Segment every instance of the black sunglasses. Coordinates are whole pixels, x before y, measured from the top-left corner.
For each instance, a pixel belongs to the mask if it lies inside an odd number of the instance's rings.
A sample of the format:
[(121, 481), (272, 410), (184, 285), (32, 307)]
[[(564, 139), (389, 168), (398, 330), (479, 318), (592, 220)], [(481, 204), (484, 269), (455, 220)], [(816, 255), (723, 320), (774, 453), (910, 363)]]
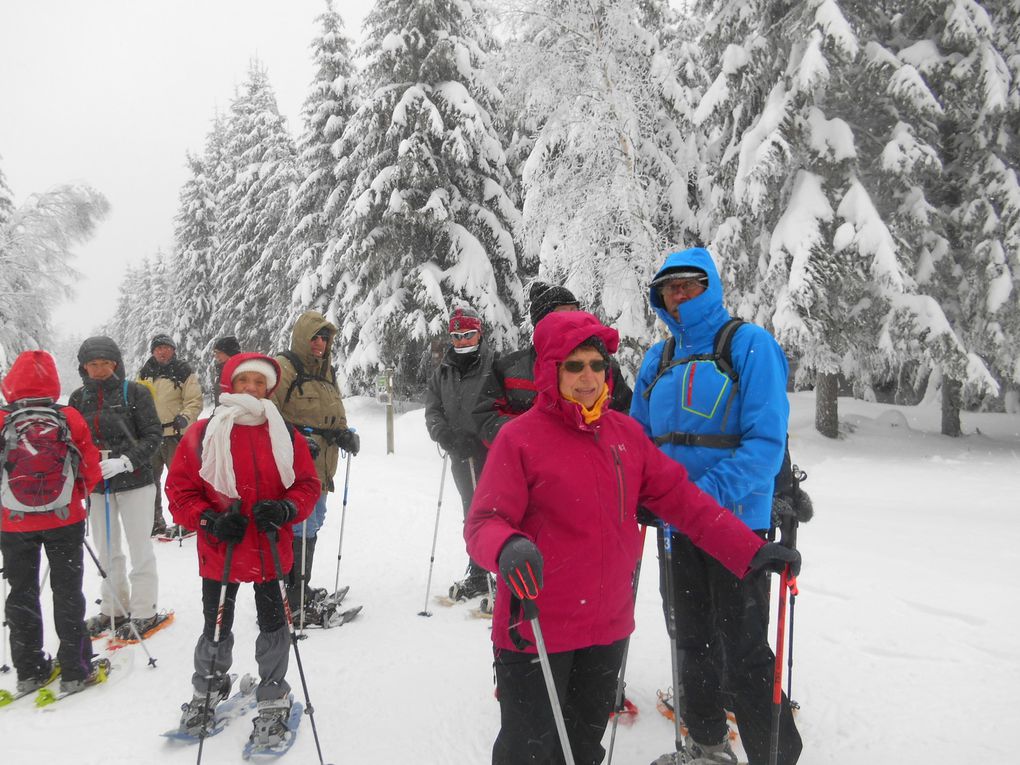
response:
[(561, 363), (562, 368), (568, 372), (574, 374), (578, 374), (584, 371), (586, 364), (595, 373), (603, 373), (609, 366), (608, 362), (602, 359), (596, 359), (588, 362), (576, 360), (565, 361)]

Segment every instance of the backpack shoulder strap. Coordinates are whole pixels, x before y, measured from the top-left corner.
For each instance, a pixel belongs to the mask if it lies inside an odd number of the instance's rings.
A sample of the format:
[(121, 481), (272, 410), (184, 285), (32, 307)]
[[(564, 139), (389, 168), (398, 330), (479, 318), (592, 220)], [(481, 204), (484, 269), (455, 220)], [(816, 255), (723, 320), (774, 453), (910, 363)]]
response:
[(654, 387), (658, 382), (669, 370), (672, 366), (673, 357), (675, 352), (675, 337), (671, 334), (665, 341), (657, 370), (656, 375), (643, 392), (642, 396), (645, 400), (649, 400), (651, 392)]
[(735, 383), (739, 381), (739, 375), (732, 364), (732, 339), (738, 329), (746, 322), (738, 318), (730, 318), (717, 332), (713, 344), (713, 354), (717, 367)]
[(289, 361), (295, 369), (296, 375), (294, 379), (289, 386), (285, 395), (284, 402), (285, 404), (289, 402), (295, 388), (300, 392), (302, 391), (304, 382), (309, 379), (303, 363), (296, 353), (288, 349), (280, 351), (278, 355), (283, 357)]

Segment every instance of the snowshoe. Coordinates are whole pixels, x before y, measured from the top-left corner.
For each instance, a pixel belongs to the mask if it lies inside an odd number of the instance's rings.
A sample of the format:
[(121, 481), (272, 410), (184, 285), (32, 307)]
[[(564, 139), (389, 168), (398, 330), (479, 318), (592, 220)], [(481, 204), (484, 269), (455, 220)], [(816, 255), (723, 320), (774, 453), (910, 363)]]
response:
[[(86, 630), (93, 641), (107, 635), (110, 630), (110, 616), (103, 614), (97, 614), (85, 620)], [(114, 618), (114, 628), (118, 629), (129, 621), (130, 616), (119, 616)]]
[(155, 539), (160, 542), (167, 542), (180, 541), (192, 537), (196, 535), (196, 531), (188, 529), (180, 525), (176, 524), (167, 528), (164, 532), (155, 535)]
[(487, 574), (479, 576), (471, 576), (454, 583), (449, 589), (449, 598), (453, 601), (465, 601), (489, 593), (489, 586)]
[(293, 701), (292, 696), (285, 699), (267, 700), (258, 702), (259, 713), (253, 721), (253, 731), (241, 755), (246, 760), (258, 755), (274, 757), (279, 757), (291, 748), (296, 738), (302, 716), (303, 708), (301, 704)]
[(292, 707), (292, 697), (258, 701), (258, 713), (253, 721), (253, 730), (249, 738), (249, 742), (255, 750), (269, 749), (278, 746), (284, 742), (289, 731), (288, 723)]
[(693, 765), (739, 765), (738, 760), (733, 750), (728, 735), (721, 743), (714, 745), (706, 745), (698, 744), (688, 734), (684, 739), (684, 752), (690, 759), (686, 761)]
[(37, 707), (47, 706), (86, 689), (106, 682), (112, 669), (112, 663), (106, 658), (92, 659), (90, 672), (85, 678), (69, 680), (61, 677), (59, 691), (55, 692), (48, 687), (40, 688), (37, 694), (35, 703)]
[(169, 626), (174, 622), (174, 611), (156, 613), (152, 617), (130, 620), (119, 627), (115, 635), (116, 643), (112, 647), (134, 644)]
[(205, 702), (205, 695), (196, 693), (191, 701), (181, 705), (182, 714), (180, 726), (161, 734), (165, 738), (185, 744), (194, 744), (202, 739), (217, 735), (233, 720), (245, 715), (256, 706), (255, 691), (258, 685), (258, 680), (247, 674), (239, 682), (237, 692), (227, 698), (223, 694), (225, 690), (228, 694), (233, 675), (224, 679), (224, 686), (212, 693), (208, 709)]
[(214, 686), (209, 694), (195, 692), (191, 701), (182, 705), (182, 715), (180, 728), (183, 732), (196, 736), (208, 734), (214, 720), (216, 706), (222, 701), (229, 697), (233, 679), (231, 675), (225, 675), (220, 678), (218, 686)]
[(16, 689), (13, 693), (6, 690), (0, 690), (0, 707), (5, 706), (25, 696), (32, 694), (54, 682), (60, 675), (59, 664), (47, 658), (47, 665), (41, 669), (39, 673), (30, 677), (17, 680)]

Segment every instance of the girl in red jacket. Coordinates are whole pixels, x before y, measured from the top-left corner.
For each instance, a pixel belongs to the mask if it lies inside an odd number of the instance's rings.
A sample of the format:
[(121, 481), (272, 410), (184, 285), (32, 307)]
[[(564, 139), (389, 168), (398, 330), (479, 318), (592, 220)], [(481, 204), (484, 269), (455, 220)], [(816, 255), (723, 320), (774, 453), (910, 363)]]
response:
[[(28, 433), (11, 434), (15, 439), (3, 445), (5, 450), (4, 505), (0, 522), (0, 547), (4, 562), (4, 574), (12, 587), (6, 603), (6, 620), (9, 625), (12, 658), (18, 676), (17, 690), (27, 694), (46, 683), (52, 671), (52, 662), (43, 652), (43, 623), (40, 600), (40, 553), (44, 547), (50, 565), (55, 627), (60, 642), (57, 657), (61, 667), (61, 692), (81, 691), (91, 670), (91, 640), (85, 629), (85, 597), (82, 588), (86, 507), (84, 499), (101, 478), (99, 452), (93, 443), (87, 423), (76, 409), (61, 406), (56, 412), (65, 420), (69, 439), (79, 458), (69, 504), (44, 512), (15, 511), (17, 488), (13, 486), (20, 471), (13, 462), (39, 450), (30, 445)], [(60, 394), (60, 384), (54, 360), (48, 352), (37, 350), (20, 353), (2, 383), (2, 393), (11, 406), (0, 412), (0, 431), (17, 410), (29, 407), (51, 408)], [(52, 475), (46, 480), (62, 482), (62, 475)]]
[[(185, 432), (168, 475), (166, 489), (173, 521), (198, 532), (199, 572), (202, 578), (204, 629), (194, 651), (193, 698), (184, 708), (180, 729), (196, 734), (211, 724), (215, 705), (229, 695), (233, 640), (232, 627), (236, 594), (240, 582), (253, 582), (259, 632), (254, 649), (261, 679), (256, 692), (259, 710), (255, 723), (259, 742), (270, 745), (283, 739), (291, 704), (287, 676), (290, 636), (270, 546), (274, 543), (269, 532), (277, 531), (276, 543), (284, 574), (292, 567), (293, 526), (309, 516), (320, 494), (320, 483), (305, 439), (290, 430), (269, 398), (281, 375), (276, 360), (255, 352), (235, 355), (223, 366), (220, 401), (211, 418), (199, 421)], [(222, 579), (229, 579), (218, 644), (214, 640)], [(234, 546), (230, 568), (225, 572), (227, 547)]]
[(605, 753), (600, 744), (611, 709), (625, 641), (634, 628), (633, 573), (643, 550), (636, 515), (639, 503), (689, 536), (691, 540), (739, 577), (756, 568), (784, 564), (797, 552), (767, 544), (690, 481), (681, 465), (662, 454), (631, 418), (608, 408), (611, 392), (606, 376), (610, 354), (618, 349), (618, 333), (585, 312), (551, 313), (535, 327), (537, 405), (504, 426), (493, 445), (465, 525), (469, 556), (490, 570), (501, 572), (492, 632), (501, 723), (492, 758), (493, 765), (538, 765), (563, 761), (530, 624), (521, 617), (521, 598), (535, 598), (575, 762), (582, 765), (600, 764)]

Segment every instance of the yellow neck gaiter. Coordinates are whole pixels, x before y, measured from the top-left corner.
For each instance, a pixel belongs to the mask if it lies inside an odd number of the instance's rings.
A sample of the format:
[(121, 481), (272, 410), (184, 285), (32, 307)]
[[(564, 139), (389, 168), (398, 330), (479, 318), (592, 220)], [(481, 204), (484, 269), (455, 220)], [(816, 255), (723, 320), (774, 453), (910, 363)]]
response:
[(609, 397), (608, 385), (604, 384), (602, 391), (590, 409), (585, 407), (581, 402), (568, 396), (564, 396), (565, 400), (578, 404), (580, 408), (582, 416), (586, 424), (591, 424), (597, 420), (602, 414), (603, 408)]

